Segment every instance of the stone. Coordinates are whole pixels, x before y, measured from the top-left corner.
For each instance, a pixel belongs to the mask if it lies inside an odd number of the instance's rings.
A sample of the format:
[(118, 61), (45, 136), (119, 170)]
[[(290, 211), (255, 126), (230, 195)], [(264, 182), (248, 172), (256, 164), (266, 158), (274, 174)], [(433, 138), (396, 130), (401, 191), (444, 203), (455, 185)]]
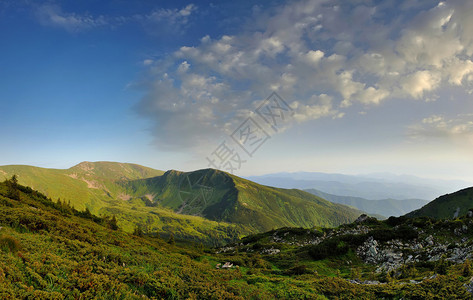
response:
[(460, 211), (460, 207), (457, 207), (457, 208), (453, 216), (453, 218), (458, 218)]
[(368, 250), (370, 255), (372, 256), (376, 256), (378, 253), (377, 248), (376, 250), (375, 246), (370, 246), (369, 250)]
[(469, 283), (468, 283), (464, 285), (468, 293), (473, 294), (473, 277), (471, 278), (470, 279)]
[(228, 269), (234, 266), (233, 265), (233, 264), (229, 262), (225, 262), (223, 266), (222, 265), (222, 269)]
[(363, 214), (359, 216), (355, 221), (357, 223), (361, 223), (367, 220), (368, 220), (369, 217), (365, 214)]

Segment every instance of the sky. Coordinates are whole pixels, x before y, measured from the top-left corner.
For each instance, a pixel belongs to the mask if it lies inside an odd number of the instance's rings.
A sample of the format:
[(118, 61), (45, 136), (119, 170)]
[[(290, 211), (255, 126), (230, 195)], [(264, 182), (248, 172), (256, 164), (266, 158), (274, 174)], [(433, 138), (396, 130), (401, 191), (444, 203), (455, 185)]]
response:
[(322, 0), (304, 1), (195, 1), (55, 0), (45, 1), (23, 0), (0, 0), (0, 165), (25, 164), (51, 168), (68, 168), (82, 161), (115, 161), (136, 163), (163, 170), (190, 170), (213, 167), (244, 176), (280, 172), (308, 171), (353, 174), (386, 172), (435, 178), (473, 180), (473, 2), (468, 0), (434, 1), (407, 0), (363, 1)]

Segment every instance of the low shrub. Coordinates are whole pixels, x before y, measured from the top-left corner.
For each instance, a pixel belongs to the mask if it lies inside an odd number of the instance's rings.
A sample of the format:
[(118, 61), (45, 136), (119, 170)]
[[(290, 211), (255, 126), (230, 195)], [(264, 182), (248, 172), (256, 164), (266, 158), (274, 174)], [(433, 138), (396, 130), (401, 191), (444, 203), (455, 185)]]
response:
[(12, 236), (4, 235), (0, 237), (0, 249), (3, 251), (14, 253), (18, 252), (21, 248), (21, 246), (20, 242), (13, 237)]

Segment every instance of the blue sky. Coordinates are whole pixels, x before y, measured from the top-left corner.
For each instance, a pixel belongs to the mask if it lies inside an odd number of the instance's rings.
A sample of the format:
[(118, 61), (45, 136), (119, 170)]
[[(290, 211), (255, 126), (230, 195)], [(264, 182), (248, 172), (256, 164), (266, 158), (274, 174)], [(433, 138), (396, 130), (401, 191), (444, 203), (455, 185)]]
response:
[[(182, 1), (46, 1), (0, 0), (0, 134), (0, 164), (27, 164), (45, 167), (66, 168), (82, 161), (106, 160), (137, 163), (160, 169), (189, 170), (208, 167), (210, 161), (221, 161), (217, 166), (241, 176), (286, 171), (309, 171), (351, 173), (389, 172), (441, 178), (455, 178), (473, 181), (473, 61), (473, 2), (465, 0), (440, 1), (220, 1), (216, 2)], [(272, 108), (273, 117), (259, 113)], [(267, 98), (275, 91), (281, 98)], [(244, 128), (254, 135), (243, 136)]]

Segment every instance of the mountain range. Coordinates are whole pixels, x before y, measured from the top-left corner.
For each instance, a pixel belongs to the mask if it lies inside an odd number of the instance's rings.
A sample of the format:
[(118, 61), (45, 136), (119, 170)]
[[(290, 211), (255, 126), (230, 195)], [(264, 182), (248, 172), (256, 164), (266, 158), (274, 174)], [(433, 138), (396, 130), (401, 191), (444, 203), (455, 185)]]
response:
[(310, 193), (332, 202), (351, 206), (371, 214), (380, 215), (384, 217), (396, 216), (397, 217), (406, 214), (423, 206), (430, 201), (419, 199), (406, 199), (404, 200), (390, 199), (370, 200), (359, 197), (343, 196), (329, 194), (315, 189), (307, 189), (306, 191)]
[(446, 180), (423, 178), (407, 175), (396, 175), (388, 173), (378, 173), (363, 175), (353, 175), (337, 174), (314, 172), (297, 172), (293, 173), (278, 173), (256, 176), (245, 177), (248, 179), (261, 184), (285, 188), (310, 189), (315, 189), (329, 194), (343, 196), (358, 197), (370, 200), (389, 199), (417, 199), (430, 200), (434, 199), (440, 195), (452, 192), (473, 185), (473, 183), (459, 180)]

